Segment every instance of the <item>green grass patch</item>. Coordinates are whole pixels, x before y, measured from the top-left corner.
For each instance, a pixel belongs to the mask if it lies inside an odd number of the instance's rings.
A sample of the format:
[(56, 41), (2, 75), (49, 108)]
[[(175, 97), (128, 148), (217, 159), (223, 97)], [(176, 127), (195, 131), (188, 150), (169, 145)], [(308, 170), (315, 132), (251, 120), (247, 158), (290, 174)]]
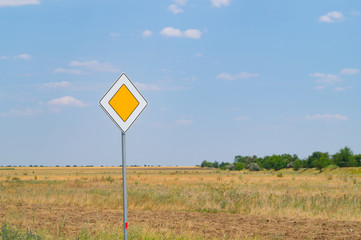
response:
[(39, 240), (44, 239), (39, 236), (40, 235), (35, 234), (30, 231), (26, 230), (27, 231), (23, 231), (20, 229), (15, 228), (6, 223), (1, 227), (0, 235), (1, 239), (4, 240)]

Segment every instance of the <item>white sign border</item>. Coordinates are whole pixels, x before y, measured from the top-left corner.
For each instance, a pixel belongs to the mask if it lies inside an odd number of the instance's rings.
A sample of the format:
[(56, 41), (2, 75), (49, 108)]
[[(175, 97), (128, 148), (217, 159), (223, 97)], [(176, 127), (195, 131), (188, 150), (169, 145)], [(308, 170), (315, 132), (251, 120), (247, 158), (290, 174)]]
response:
[[(126, 75), (124, 72), (120, 76), (108, 91), (99, 102), (99, 103), (102, 108), (119, 128), (125, 133), (139, 116), (148, 104), (148, 103), (142, 95), (135, 86)], [(124, 84), (137, 100), (139, 104), (131, 114), (125, 122), (122, 120), (109, 103), (109, 102), (121, 87)]]

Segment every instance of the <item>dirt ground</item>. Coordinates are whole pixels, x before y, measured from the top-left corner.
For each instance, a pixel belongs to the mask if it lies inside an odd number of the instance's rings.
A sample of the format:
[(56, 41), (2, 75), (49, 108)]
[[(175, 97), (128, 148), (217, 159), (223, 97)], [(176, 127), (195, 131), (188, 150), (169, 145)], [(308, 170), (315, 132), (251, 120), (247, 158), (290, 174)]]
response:
[[(257, 237), (263, 239), (361, 239), (361, 222), (353, 221), (344, 221), (317, 219), (299, 219), (272, 217), (268, 217), (219, 213), (180, 212), (164, 211), (137, 211), (131, 210), (128, 214), (129, 228), (133, 225), (147, 226), (152, 229), (170, 230), (179, 234), (183, 232), (198, 234), (210, 239), (216, 237), (220, 238)], [(0, 222), (1, 224), (11, 217), (17, 216), (23, 220), (19, 222), (21, 227), (35, 230), (43, 228), (56, 230), (61, 223), (66, 235), (73, 236), (77, 235), (82, 228), (94, 229), (100, 225), (122, 225), (122, 211), (110, 210), (98, 210), (74, 207), (64, 208), (64, 207), (29, 205), (31, 206), (19, 205), (0, 205)]]

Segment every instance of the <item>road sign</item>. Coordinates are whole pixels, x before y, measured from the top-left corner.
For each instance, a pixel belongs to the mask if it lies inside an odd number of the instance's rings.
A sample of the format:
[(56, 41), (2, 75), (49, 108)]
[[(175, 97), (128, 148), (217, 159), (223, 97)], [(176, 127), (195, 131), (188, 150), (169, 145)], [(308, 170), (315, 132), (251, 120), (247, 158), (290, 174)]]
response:
[(126, 154), (125, 133), (141, 113), (147, 105), (147, 102), (141, 94), (134, 85), (123, 72), (121, 75), (100, 101), (100, 105), (103, 109), (122, 131), (122, 162), (123, 184), (123, 220), (124, 236), (124, 240), (127, 240), (128, 223), (127, 220), (127, 205), (126, 182)]
[(134, 85), (123, 72), (121, 75), (100, 101), (100, 105), (103, 109), (115, 123), (122, 131), (124, 133), (128, 130), (147, 105), (148, 103)]

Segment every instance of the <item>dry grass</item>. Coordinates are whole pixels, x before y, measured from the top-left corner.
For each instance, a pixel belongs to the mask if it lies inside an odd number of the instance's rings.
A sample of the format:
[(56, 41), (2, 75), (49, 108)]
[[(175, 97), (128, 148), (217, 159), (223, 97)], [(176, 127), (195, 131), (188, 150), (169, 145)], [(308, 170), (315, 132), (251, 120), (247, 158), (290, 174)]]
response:
[[(312, 170), (295, 172), (291, 170), (276, 172), (271, 171), (252, 173), (246, 171), (236, 172), (213, 170), (204, 170), (196, 168), (176, 168), (172, 169), (154, 168), (131, 168), (127, 169), (128, 193), (128, 209), (157, 211), (161, 210), (180, 211), (244, 214), (248, 215), (290, 217), (297, 218), (314, 218), (361, 221), (361, 170), (356, 168), (350, 169), (332, 169), (326, 170), (322, 173)], [(110, 167), (96, 168), (15, 168), (15, 170), (0, 170), (0, 204), (11, 205), (36, 205), (49, 206), (50, 210), (52, 206), (63, 207), (79, 207), (97, 209), (122, 209), (122, 183), (121, 168)], [(23, 216), (7, 214), (7, 222), (15, 222)]]

